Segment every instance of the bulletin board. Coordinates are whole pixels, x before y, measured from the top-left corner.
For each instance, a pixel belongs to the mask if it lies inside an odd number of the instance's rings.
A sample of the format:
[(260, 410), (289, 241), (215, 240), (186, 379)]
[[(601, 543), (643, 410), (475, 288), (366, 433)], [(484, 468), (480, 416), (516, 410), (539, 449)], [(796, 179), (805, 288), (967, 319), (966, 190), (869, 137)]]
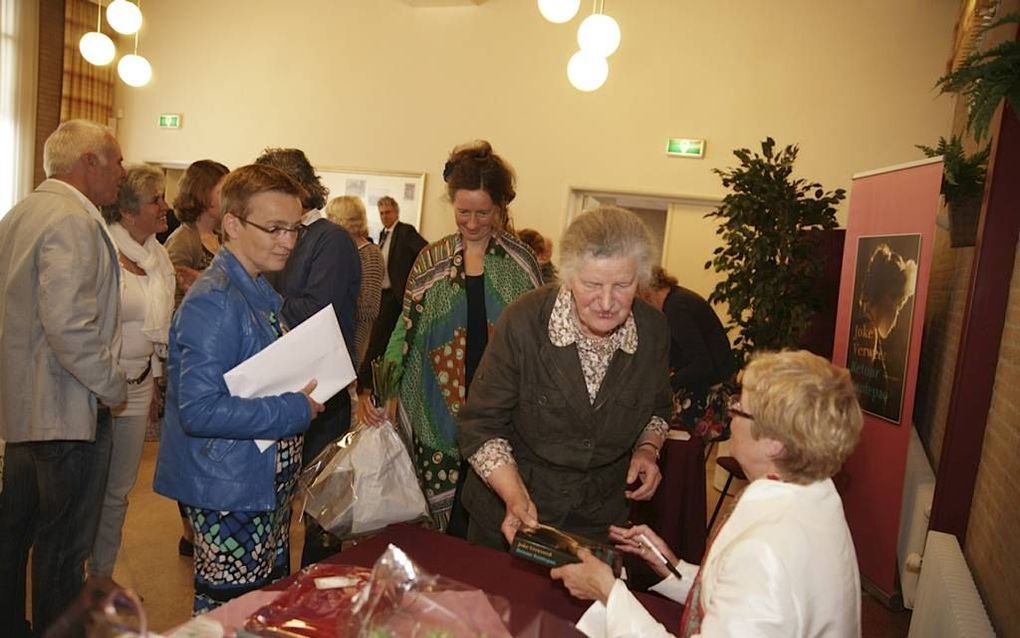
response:
[(345, 195), (359, 197), (365, 206), (369, 225), (369, 235), (377, 239), (382, 228), (378, 213), (377, 202), (381, 197), (388, 196), (397, 201), (400, 211), (400, 221), (410, 224), (420, 231), (426, 176), (425, 172), (413, 172), (316, 167), (316, 172), (320, 177), (322, 182), (329, 190), (329, 198)]

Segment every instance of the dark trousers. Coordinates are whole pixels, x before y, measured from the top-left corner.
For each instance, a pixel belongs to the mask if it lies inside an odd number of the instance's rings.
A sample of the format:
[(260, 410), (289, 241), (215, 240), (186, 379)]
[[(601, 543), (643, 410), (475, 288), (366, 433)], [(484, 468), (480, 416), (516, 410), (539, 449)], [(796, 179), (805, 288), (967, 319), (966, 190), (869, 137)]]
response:
[[(347, 433), (351, 424), (351, 400), (347, 390), (343, 389), (339, 394), (326, 402), (324, 411), (314, 419), (304, 437), (302, 453), (303, 465), (310, 463), (327, 445)], [(305, 534), (301, 560), (301, 568), (319, 561), (340, 551), (340, 542), (318, 525), (316, 521), (309, 516), (304, 516)]]
[(402, 298), (391, 289), (383, 289), (381, 296), (379, 313), (373, 325), (364, 359), (360, 364), (358, 383), (359, 390), (369, 390), (373, 387), (371, 368), (371, 362), (385, 352), (391, 335), (402, 312)]
[[(30, 636), (33, 630), (38, 637), (77, 597), (84, 583), (85, 565), (96, 535), (112, 445), (110, 410), (103, 410), (97, 417), (96, 441), (51, 441), (7, 443), (5, 454), (2, 491), (0, 499), (0, 636)], [(32, 552), (32, 631), (25, 617), (27, 563), (30, 548)]]

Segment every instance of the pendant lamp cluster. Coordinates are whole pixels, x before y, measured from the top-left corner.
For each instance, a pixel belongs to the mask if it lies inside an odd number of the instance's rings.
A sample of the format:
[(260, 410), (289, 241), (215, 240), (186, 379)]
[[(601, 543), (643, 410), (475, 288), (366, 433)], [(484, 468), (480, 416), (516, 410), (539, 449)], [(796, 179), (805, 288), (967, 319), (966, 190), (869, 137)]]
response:
[[(604, 0), (594, 0), (593, 12), (580, 23), (577, 35), (579, 49), (570, 59), (567, 66), (567, 75), (570, 82), (577, 89), (586, 92), (594, 91), (601, 87), (608, 78), (609, 68), (607, 59), (618, 49), (621, 38), (621, 32), (617, 21), (604, 13)], [(553, 23), (561, 24), (571, 21), (579, 11), (581, 0), (538, 0), (538, 8), (543, 17)]]
[[(138, 54), (139, 31), (142, 24), (142, 14), (140, 8), (140, 0), (133, 2), (129, 0), (114, 0), (106, 7), (106, 17), (108, 25), (114, 30), (124, 35), (135, 35), (134, 53), (122, 56), (117, 65), (118, 74), (125, 83), (134, 87), (144, 86), (151, 80), (152, 68), (148, 60)], [(112, 62), (116, 55), (116, 48), (111, 38), (102, 32), (102, 4), (100, 0), (98, 4), (97, 23), (96, 31), (86, 33), (79, 41), (79, 49), (83, 57), (93, 65), (104, 66)]]

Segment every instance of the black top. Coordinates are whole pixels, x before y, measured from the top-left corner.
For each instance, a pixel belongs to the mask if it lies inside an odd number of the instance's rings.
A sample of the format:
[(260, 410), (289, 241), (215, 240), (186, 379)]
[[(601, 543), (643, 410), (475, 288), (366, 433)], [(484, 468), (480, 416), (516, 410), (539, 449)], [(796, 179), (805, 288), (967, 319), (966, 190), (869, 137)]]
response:
[(667, 318), (671, 332), (670, 359), (671, 381), (674, 391), (684, 388), (696, 392), (703, 392), (712, 386), (725, 380), (734, 373), (736, 367), (731, 353), (729, 340), (725, 328), (708, 302), (694, 291), (675, 285), (668, 294), (663, 304), (663, 312)]
[(467, 303), (466, 349), (465, 358), (465, 392), (469, 392), (474, 374), (480, 362), (488, 341), (487, 319), (484, 292), (484, 275), (469, 276), (465, 275)]

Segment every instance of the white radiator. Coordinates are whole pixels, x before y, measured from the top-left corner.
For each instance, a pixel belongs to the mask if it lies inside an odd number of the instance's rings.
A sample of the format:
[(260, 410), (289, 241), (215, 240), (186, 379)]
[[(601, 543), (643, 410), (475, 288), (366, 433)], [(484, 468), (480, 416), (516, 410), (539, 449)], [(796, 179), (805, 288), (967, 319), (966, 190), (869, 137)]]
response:
[(928, 534), (908, 638), (994, 638), (995, 634), (956, 537), (949, 534), (933, 531)]
[(935, 484), (935, 476), (915, 429), (911, 427), (911, 433), (906, 462), (898, 544), (898, 565), (903, 603), (906, 608), (913, 609), (920, 567), (932, 504)]

